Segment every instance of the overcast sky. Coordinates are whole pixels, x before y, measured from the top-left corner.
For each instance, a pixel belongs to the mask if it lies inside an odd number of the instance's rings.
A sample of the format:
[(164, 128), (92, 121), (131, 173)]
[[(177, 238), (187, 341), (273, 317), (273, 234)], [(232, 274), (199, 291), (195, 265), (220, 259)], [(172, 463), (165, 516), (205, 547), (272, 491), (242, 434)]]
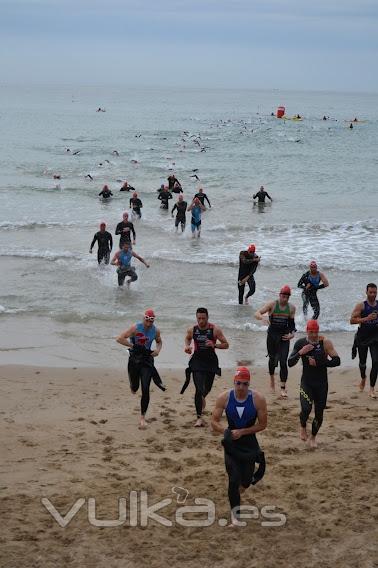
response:
[(372, 0), (138, 0), (0, 0), (0, 83), (56, 83), (101, 85), (108, 84), (173, 86), (302, 89), (310, 89), (378, 92), (378, 1)]

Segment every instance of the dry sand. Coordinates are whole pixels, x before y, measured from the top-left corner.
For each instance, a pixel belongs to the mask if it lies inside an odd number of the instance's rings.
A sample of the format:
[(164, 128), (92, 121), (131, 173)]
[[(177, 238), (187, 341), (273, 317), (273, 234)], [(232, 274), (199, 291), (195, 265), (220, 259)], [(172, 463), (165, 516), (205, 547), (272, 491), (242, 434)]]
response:
[[(166, 370), (162, 375), (169, 389), (165, 394), (153, 387), (147, 431), (138, 431), (139, 395), (130, 395), (124, 369), (57, 369), (38, 367), (5, 366), (1, 368), (1, 474), (0, 489), (2, 518), (0, 565), (7, 568), (58, 567), (185, 567), (212, 566), (234, 568), (351, 567), (372, 568), (378, 565), (377, 537), (378, 515), (377, 480), (377, 435), (378, 401), (358, 392), (355, 386), (357, 375), (353, 370), (330, 370), (329, 402), (316, 451), (311, 451), (298, 437), (298, 393), (299, 367), (289, 374), (289, 400), (282, 401), (269, 394), (266, 371), (259, 369), (254, 378), (254, 386), (268, 397), (269, 428), (258, 437), (268, 462), (264, 480), (244, 494), (243, 503), (257, 506), (272, 505), (287, 517), (286, 525), (274, 528), (261, 526), (262, 519), (250, 520), (245, 528), (232, 529), (220, 526), (217, 519), (228, 517), (227, 482), (219, 437), (212, 435), (208, 428), (194, 430), (193, 384), (183, 396), (179, 395), (183, 371)], [(47, 497), (64, 516), (78, 498), (96, 497), (98, 518), (116, 519), (118, 497), (129, 497), (129, 491), (148, 491), (150, 504), (174, 496), (172, 486), (185, 487), (189, 492), (186, 505), (192, 504), (195, 497), (211, 499), (215, 502), (217, 522), (209, 527), (183, 527), (178, 524), (168, 527), (152, 522), (146, 527), (130, 527), (128, 521), (120, 527), (106, 528), (93, 526), (88, 522), (87, 501), (66, 528), (61, 528), (42, 505), (41, 498)], [(225, 372), (208, 397), (208, 409), (212, 408), (216, 395), (231, 384), (230, 373)], [(160, 512), (173, 522), (179, 505), (174, 501)]]

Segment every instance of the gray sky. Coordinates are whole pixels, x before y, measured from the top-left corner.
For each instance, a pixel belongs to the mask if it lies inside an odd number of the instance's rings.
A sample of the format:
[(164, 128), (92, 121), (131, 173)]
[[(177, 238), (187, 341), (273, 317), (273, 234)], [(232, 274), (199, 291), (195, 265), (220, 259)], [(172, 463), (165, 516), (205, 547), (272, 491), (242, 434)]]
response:
[(310, 89), (378, 92), (378, 0), (139, 0), (0, 0), (0, 55), (1, 83), (67, 83), (100, 85), (105, 84), (211, 87)]

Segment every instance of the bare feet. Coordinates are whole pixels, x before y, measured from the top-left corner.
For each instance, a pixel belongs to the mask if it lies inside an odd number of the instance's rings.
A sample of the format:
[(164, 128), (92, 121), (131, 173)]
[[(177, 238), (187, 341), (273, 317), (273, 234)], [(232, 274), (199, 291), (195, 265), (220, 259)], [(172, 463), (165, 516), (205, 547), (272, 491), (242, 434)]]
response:
[(288, 397), (286, 389), (281, 387), (281, 391), (280, 396), (281, 399), (287, 399)]
[(233, 528), (242, 527), (246, 526), (246, 523), (238, 520), (233, 514), (232, 512), (231, 515), (231, 521), (229, 525), (228, 526), (227, 524), (228, 528)]
[(371, 388), (369, 393), (369, 397), (373, 398), (371, 399), (375, 399), (377, 398), (376, 394), (374, 390), (374, 388)]
[(203, 427), (204, 425), (204, 423), (202, 419), (200, 418), (198, 418), (194, 426), (197, 427)]
[(247, 297), (245, 297), (244, 302), (245, 305), (249, 305), (249, 301)]
[(309, 445), (311, 449), (316, 449), (318, 447), (317, 444), (315, 436), (311, 435), (309, 442)]
[(366, 379), (361, 379), (361, 382), (359, 384), (359, 388), (360, 392), (363, 392), (366, 384)]
[(143, 430), (147, 428), (146, 422), (144, 416), (143, 416), (140, 418), (139, 429)]
[(306, 428), (301, 426), (300, 429), (300, 439), (303, 441), (307, 441), (308, 437), (307, 431)]

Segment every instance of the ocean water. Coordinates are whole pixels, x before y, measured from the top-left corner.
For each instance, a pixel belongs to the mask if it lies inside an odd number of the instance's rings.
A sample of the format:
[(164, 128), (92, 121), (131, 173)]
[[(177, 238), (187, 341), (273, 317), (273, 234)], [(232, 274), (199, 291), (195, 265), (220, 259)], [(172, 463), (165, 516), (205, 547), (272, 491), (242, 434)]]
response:
[[(252, 317), (256, 308), (276, 297), (281, 286), (288, 283), (293, 289), (292, 301), (297, 307), (297, 330), (304, 330), (300, 291), (295, 285), (311, 259), (315, 259), (330, 281), (330, 287), (318, 293), (321, 306), (320, 326), (348, 358), (353, 329), (348, 322), (354, 304), (363, 299), (366, 283), (378, 280), (377, 165), (378, 108), (376, 95), (311, 92), (105, 88), (0, 87), (0, 198), (0, 336), (2, 361), (70, 365), (120, 365), (125, 355), (113, 338), (140, 317), (146, 307), (155, 308), (165, 345), (160, 358), (163, 366), (186, 364), (182, 343), (186, 328), (194, 322), (198, 305), (208, 306), (211, 320), (222, 327), (231, 344), (230, 352), (220, 355), (225, 367), (241, 360), (265, 365), (265, 329)], [(143, 219), (134, 223), (138, 238), (134, 250), (151, 264), (149, 269), (134, 261), (140, 279), (128, 289), (118, 289), (114, 267), (98, 267), (95, 254), (88, 254), (89, 245), (102, 220), (113, 234), (131, 195), (118, 190), (126, 178), (143, 200)], [(188, 227), (184, 235), (176, 234), (170, 213), (160, 210), (156, 190), (172, 171), (176, 173), (188, 201), (201, 186), (214, 206), (204, 213), (201, 239), (192, 240)], [(256, 275), (257, 290), (249, 307), (237, 305), (238, 253), (253, 241), (262, 260)], [(262, 208), (253, 205), (252, 195), (263, 184), (275, 201)], [(270, 113), (283, 103), (289, 116), (299, 113), (305, 118), (302, 122), (276, 120)], [(110, 203), (101, 203), (97, 196), (106, 182), (115, 194)], [(364, 121), (350, 129), (348, 121), (356, 116)], [(55, 172), (63, 176), (59, 183), (52, 179)], [(200, 182), (191, 177), (195, 168)], [(207, 150), (202, 153), (195, 139)], [(95, 112), (100, 105), (107, 112)], [(89, 172), (95, 181), (84, 178)]]

